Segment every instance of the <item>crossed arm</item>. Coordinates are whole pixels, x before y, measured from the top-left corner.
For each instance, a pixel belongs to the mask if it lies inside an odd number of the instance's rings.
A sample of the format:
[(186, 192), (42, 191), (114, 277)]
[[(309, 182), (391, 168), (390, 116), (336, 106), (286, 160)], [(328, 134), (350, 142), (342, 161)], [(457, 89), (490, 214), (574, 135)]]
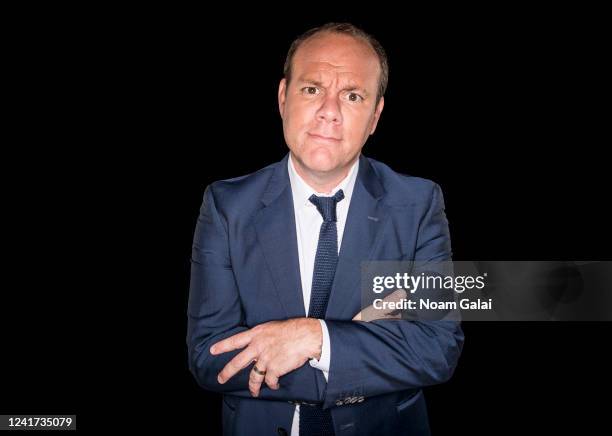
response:
[[(271, 389), (275, 390), (279, 389), (279, 378), (284, 375), (299, 368), (312, 358), (320, 361), (323, 338), (321, 325), (316, 318), (297, 318), (284, 321), (272, 321), (257, 326), (251, 329), (237, 334), (214, 344), (210, 349), (211, 355), (217, 355), (245, 348), (229, 362), (218, 375), (217, 379), (220, 384), (225, 383), (252, 363), (256, 363), (249, 374), (249, 391), (253, 397), (257, 397), (264, 382)], [(396, 291), (384, 300), (397, 300), (404, 291)], [(384, 316), (389, 319), (395, 318), (391, 312), (377, 313), (376, 316)], [(362, 311), (353, 318), (354, 321), (361, 320)], [(372, 310), (371, 306), (363, 311)]]
[[(333, 355), (328, 385), (322, 388), (317, 381), (316, 369), (304, 364), (311, 358), (319, 359), (321, 353), (322, 335), (320, 322), (316, 319), (302, 318), (268, 322), (248, 329), (244, 326), (244, 318), (228, 252), (226, 227), (217, 211), (212, 190), (209, 186), (206, 192), (195, 234), (192, 261), (192, 271), (188, 318), (188, 343), (190, 368), (199, 384), (208, 389), (240, 396), (258, 396), (269, 399), (314, 402), (322, 402), (325, 408), (333, 405), (334, 399), (351, 390), (365, 396), (371, 396), (444, 382), (452, 375), (461, 350), (463, 335), (457, 322), (413, 322), (402, 320), (380, 320), (368, 323), (356, 320), (327, 322)], [(419, 254), (428, 258), (443, 257), (449, 253), (448, 232), (439, 188), (435, 192), (420, 235)], [(242, 371), (255, 363), (258, 371)], [(271, 389), (262, 389), (264, 383)]]

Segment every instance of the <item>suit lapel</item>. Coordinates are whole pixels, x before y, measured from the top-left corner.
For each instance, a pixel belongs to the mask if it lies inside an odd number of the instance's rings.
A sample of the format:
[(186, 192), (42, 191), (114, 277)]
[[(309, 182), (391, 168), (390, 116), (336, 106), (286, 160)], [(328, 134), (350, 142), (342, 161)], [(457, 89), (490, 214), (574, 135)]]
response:
[(380, 201), (384, 194), (384, 190), (377, 176), (368, 160), (362, 154), (360, 158), (359, 171), (348, 212), (338, 263), (326, 314), (326, 319), (349, 319), (357, 313), (351, 313), (361, 306), (360, 302), (361, 294), (360, 282), (361, 272), (361, 262), (369, 260), (382, 234), (389, 216), (389, 208)]
[(286, 313), (286, 318), (305, 317), (303, 298), (300, 275), (296, 230), (292, 193), (289, 181), (287, 165), (288, 154), (277, 166), (262, 197), (263, 208), (255, 215), (254, 221), (257, 237), (263, 252), (266, 263), (271, 273), (279, 299)]
[[(382, 234), (389, 217), (389, 206), (383, 204), (384, 189), (367, 158), (360, 156), (359, 170), (353, 193), (345, 227), (339, 259), (325, 319), (348, 319), (356, 314), (351, 312), (360, 307), (361, 290), (360, 286), (361, 262), (369, 260)], [(287, 170), (288, 153), (283, 160), (277, 165), (261, 200), (264, 206), (254, 217), (254, 225), (258, 240), (275, 285), (275, 290), (288, 318), (305, 317), (299, 263), (295, 220), (292, 193)]]

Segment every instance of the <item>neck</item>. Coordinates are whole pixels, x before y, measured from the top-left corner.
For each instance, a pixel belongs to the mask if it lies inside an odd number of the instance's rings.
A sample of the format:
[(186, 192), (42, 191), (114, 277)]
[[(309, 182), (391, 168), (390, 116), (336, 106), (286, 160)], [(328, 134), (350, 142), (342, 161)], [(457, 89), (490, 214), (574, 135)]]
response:
[(346, 166), (330, 172), (322, 172), (312, 171), (307, 168), (293, 154), (291, 155), (294, 166), (297, 173), (311, 188), (317, 192), (325, 194), (330, 194), (332, 189), (336, 187), (344, 178), (346, 178), (352, 166), (358, 157), (359, 155)]

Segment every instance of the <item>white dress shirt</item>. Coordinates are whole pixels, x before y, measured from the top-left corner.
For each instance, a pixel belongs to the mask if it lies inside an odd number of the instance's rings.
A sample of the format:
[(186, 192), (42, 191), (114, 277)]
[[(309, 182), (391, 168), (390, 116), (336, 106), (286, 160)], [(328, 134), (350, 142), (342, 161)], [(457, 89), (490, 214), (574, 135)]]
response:
[[(342, 189), (344, 193), (344, 199), (337, 203), (336, 210), (337, 220), (338, 250), (339, 252), (342, 240), (350, 203), (357, 175), (359, 159), (355, 161), (346, 177), (329, 193), (318, 193), (301, 178), (296, 171), (290, 154), (288, 161), (288, 170), (293, 199), (300, 271), (305, 313), (308, 314), (310, 302), (314, 265), (318, 242), (320, 229), (323, 219), (316, 206), (309, 201), (310, 196), (314, 194), (318, 196), (333, 196), (338, 190)], [(330, 344), (329, 333), (325, 322), (320, 320), (323, 333), (322, 350), (319, 361), (312, 359), (310, 365), (322, 371), (327, 381), (330, 363)], [(291, 436), (299, 436), (299, 404), (294, 413), (291, 430)]]

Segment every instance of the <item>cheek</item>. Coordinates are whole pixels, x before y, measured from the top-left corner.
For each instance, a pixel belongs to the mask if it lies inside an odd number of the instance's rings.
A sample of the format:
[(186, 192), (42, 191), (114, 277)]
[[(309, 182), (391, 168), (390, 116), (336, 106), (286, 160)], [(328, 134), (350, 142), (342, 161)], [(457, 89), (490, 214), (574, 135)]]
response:
[(361, 144), (368, 136), (371, 124), (372, 117), (364, 114), (356, 114), (351, 117), (345, 117), (344, 130), (345, 138), (349, 139), (352, 148), (354, 147), (361, 146)]
[(297, 142), (303, 146), (307, 146), (308, 139), (307, 132), (312, 130), (316, 125), (313, 111), (308, 110), (308, 108), (300, 108), (300, 110), (293, 113), (288, 127), (291, 135), (295, 138)]
[(289, 117), (291, 120), (291, 124), (297, 126), (302, 126), (311, 122), (314, 116), (315, 110), (312, 105), (304, 104), (300, 104), (294, 103), (288, 107), (289, 111), (288, 112)]

